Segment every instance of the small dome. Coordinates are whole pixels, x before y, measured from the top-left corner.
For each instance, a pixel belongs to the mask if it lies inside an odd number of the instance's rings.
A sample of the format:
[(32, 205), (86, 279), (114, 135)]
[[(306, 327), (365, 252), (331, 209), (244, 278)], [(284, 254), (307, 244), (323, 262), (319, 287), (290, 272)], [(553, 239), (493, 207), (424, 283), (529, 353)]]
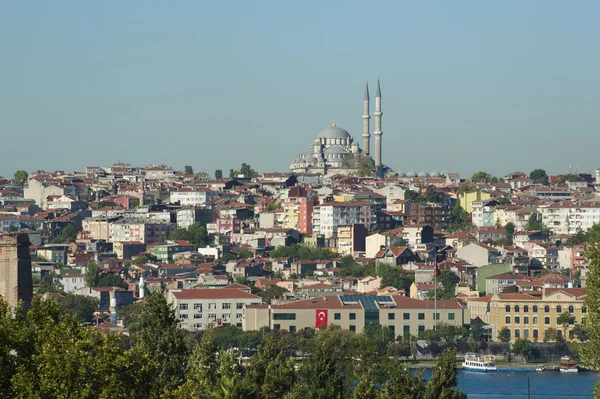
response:
[(327, 138), (331, 139), (336, 138), (349, 138), (350, 134), (345, 130), (336, 126), (335, 123), (332, 126), (325, 129), (321, 131), (318, 137), (323, 138)]
[(398, 175), (398, 177), (406, 177), (406, 174), (403, 172), (399, 172)]
[(438, 177), (440, 176), (440, 172), (436, 170), (436, 171), (431, 172), (430, 175), (432, 177)]
[(417, 174), (413, 171), (412, 170), (410, 171), (406, 174), (406, 177), (417, 177)]
[(340, 146), (336, 145), (330, 147), (324, 152), (327, 154), (345, 154), (349, 152), (344, 148)]
[(429, 177), (429, 174), (428, 173), (424, 171), (421, 171), (418, 173), (418, 177), (424, 178), (425, 177)]
[(305, 157), (304, 160), (305, 161), (308, 163), (317, 162), (317, 158), (314, 157), (309, 155), (310, 156)]

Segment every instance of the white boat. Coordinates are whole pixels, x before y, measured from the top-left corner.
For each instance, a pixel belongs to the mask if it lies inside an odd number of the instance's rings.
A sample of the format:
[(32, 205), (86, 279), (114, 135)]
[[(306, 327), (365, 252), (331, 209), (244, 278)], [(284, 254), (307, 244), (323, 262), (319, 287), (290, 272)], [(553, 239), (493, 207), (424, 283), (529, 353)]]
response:
[(560, 372), (567, 373), (578, 373), (578, 369), (574, 360), (571, 360), (569, 356), (563, 356), (562, 358), (561, 356)]
[(497, 371), (497, 367), (495, 365), (495, 356), (491, 355), (485, 355), (483, 358), (473, 353), (467, 353), (462, 364), (463, 370), (480, 372)]
[(546, 371), (545, 366), (543, 365), (539, 365), (535, 370), (539, 372), (544, 371)]

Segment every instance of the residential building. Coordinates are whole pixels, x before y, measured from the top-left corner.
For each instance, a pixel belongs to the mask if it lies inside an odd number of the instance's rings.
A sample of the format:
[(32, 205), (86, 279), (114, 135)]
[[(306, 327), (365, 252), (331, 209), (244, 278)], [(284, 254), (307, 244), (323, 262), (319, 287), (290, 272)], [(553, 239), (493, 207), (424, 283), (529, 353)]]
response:
[[(556, 330), (559, 336), (568, 341), (575, 340), (575, 335), (573, 330), (574, 324), (581, 324), (587, 312), (583, 302), (586, 296), (585, 288), (545, 288), (542, 296), (535, 296), (522, 293), (495, 293), (490, 302), (490, 322), (494, 328), (493, 337), (495, 341), (500, 330), (505, 327), (510, 331), (511, 342), (517, 339), (543, 340), (545, 331), (551, 328)], [(568, 312), (574, 319), (574, 323), (570, 325), (563, 325), (557, 322), (558, 318), (563, 312)]]
[(215, 289), (181, 289), (177, 290), (173, 289), (167, 292), (167, 300), (174, 307), (176, 315), (180, 322), (181, 327), (190, 331), (197, 331), (206, 329), (209, 325), (220, 326), (224, 326), (233, 325), (241, 328), (243, 325), (243, 315), (245, 307), (252, 305), (258, 305), (262, 304), (262, 299), (258, 296), (248, 293), (243, 290), (232, 288), (217, 288)]
[(313, 212), (313, 231), (317, 234), (322, 234), (326, 238), (334, 237), (337, 233), (337, 229), (339, 225), (357, 224), (362, 224), (370, 231), (375, 219), (375, 211), (373, 203), (366, 201), (358, 202), (330, 202), (315, 206)]
[(118, 220), (118, 217), (92, 217), (90, 218), (85, 218), (82, 222), (82, 230), (84, 231), (87, 238), (95, 240), (104, 240), (108, 242), (110, 241), (110, 224)]
[(505, 288), (511, 286), (516, 285), (517, 282), (527, 280), (529, 279), (528, 275), (511, 272), (507, 272), (496, 275), (487, 277), (486, 280), (485, 290), (487, 294), (494, 294), (500, 292)]
[(173, 260), (174, 254), (183, 252), (192, 251), (194, 250), (194, 246), (190, 243), (186, 241), (180, 240), (175, 241), (169, 241), (165, 244), (156, 245), (152, 247), (152, 252), (160, 262), (169, 262)]
[(135, 256), (141, 253), (146, 251), (146, 245), (139, 241), (128, 241), (124, 242), (113, 242), (113, 249), (119, 259), (127, 260), (131, 260)]
[(472, 210), (472, 222), (475, 226), (480, 227), (492, 227), (496, 225), (496, 220), (494, 220), (494, 207), (498, 205), (498, 202), (494, 200), (479, 200), (471, 202)]
[(366, 249), (365, 241), (368, 233), (367, 228), (361, 224), (353, 224), (351, 225), (339, 225), (337, 229), (337, 251), (340, 256), (350, 255), (357, 258), (360, 254), (364, 254)]
[(85, 274), (66, 274), (61, 276), (60, 277), (60, 282), (63, 286), (64, 291), (69, 294), (74, 292), (84, 287), (85, 287)]
[(199, 223), (205, 227), (208, 223), (212, 223), (216, 220), (217, 214), (210, 209), (195, 207), (184, 207), (186, 208), (181, 208), (175, 211), (176, 217), (177, 228), (181, 228), (186, 229), (190, 226), (195, 223)]
[(472, 243), (457, 249), (456, 256), (478, 267), (490, 264), (496, 264), (501, 263), (502, 259), (501, 252), (497, 249), (481, 243)]
[(109, 224), (109, 228), (110, 242), (125, 242), (130, 241), (141, 242), (145, 244), (149, 244), (157, 242), (163, 242), (170, 236), (175, 229), (175, 224), (171, 223), (152, 222), (138, 219), (127, 219), (123, 220), (116, 220)]
[(429, 225), (437, 229), (442, 229), (448, 226), (449, 218), (449, 209), (447, 205), (435, 203), (408, 203), (406, 206), (406, 217), (407, 225), (415, 224), (420, 225)]
[(413, 252), (407, 247), (398, 247), (392, 246), (382, 248), (375, 256), (376, 261), (379, 262), (389, 264), (394, 266), (407, 264), (410, 262), (417, 260), (417, 258)]
[(205, 204), (205, 203), (218, 196), (218, 193), (208, 189), (204, 188), (182, 188), (177, 191), (172, 191), (170, 194), (170, 203), (179, 203), (183, 207), (194, 207)]

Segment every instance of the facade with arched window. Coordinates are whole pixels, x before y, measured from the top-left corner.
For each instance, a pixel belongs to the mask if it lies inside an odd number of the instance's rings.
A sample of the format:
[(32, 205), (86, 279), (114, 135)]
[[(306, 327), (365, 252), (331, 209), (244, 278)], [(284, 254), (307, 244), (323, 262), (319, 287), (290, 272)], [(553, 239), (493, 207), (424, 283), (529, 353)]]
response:
[[(498, 293), (493, 295), (489, 301), (489, 320), (493, 328), (492, 336), (495, 341), (498, 333), (503, 327), (509, 328), (512, 341), (519, 338), (534, 339), (543, 339), (545, 331), (550, 328), (556, 329), (558, 335), (563, 337), (567, 340), (577, 340), (573, 332), (574, 326), (581, 323), (586, 314), (586, 310), (583, 304), (586, 294), (583, 288), (546, 288), (539, 297), (522, 293)], [(558, 316), (567, 310), (575, 319), (574, 325), (564, 326), (557, 322)], [(541, 314), (537, 312), (543, 310)]]

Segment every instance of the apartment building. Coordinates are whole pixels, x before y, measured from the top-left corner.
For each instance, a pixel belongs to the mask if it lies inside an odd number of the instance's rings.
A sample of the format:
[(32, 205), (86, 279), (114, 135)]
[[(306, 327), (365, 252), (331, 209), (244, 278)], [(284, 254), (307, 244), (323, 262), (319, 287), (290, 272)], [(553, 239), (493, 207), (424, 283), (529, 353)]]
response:
[(82, 222), (82, 229), (85, 233), (88, 238), (95, 240), (103, 240), (107, 242), (111, 241), (110, 240), (110, 224), (118, 220), (118, 217), (93, 217), (89, 218), (85, 218)]
[(191, 207), (202, 205), (214, 198), (216, 198), (218, 194), (211, 190), (204, 188), (182, 188), (177, 191), (170, 192), (170, 203), (179, 203), (181, 206), (186, 207), (193, 206)]
[(360, 224), (354, 224), (350, 225), (339, 225), (337, 231), (337, 251), (340, 256), (350, 255), (356, 257), (360, 254), (364, 254), (365, 250), (365, 241), (368, 231), (364, 225)]
[(316, 198), (298, 197), (287, 198), (282, 204), (283, 212), (283, 217), (282, 226), (285, 228), (298, 230), (302, 234), (312, 234), (313, 230), (313, 210), (316, 202)]
[(110, 242), (126, 242), (135, 241), (147, 244), (166, 241), (175, 229), (175, 224), (171, 223), (153, 222), (144, 220), (132, 219), (127, 220), (117, 220), (110, 223), (109, 228)]
[(568, 234), (574, 235), (579, 231), (586, 231), (594, 225), (600, 223), (600, 205), (582, 205), (580, 206), (574, 206), (569, 209), (568, 222)]
[(167, 291), (167, 301), (172, 304), (179, 319), (181, 327), (190, 331), (197, 331), (206, 329), (209, 325), (220, 326), (234, 325), (241, 328), (243, 325), (243, 313), (246, 306), (262, 304), (262, 299), (258, 296), (249, 293), (239, 289), (231, 288), (218, 288), (214, 289), (187, 289), (171, 290)]
[(469, 311), (456, 301), (452, 300), (437, 300), (437, 315), (433, 301), (424, 301), (401, 296), (323, 296), (304, 300), (296, 301), (278, 305), (250, 305), (246, 307), (243, 319), (243, 327), (245, 331), (258, 330), (263, 327), (268, 327), (275, 330), (297, 331), (305, 328), (318, 328), (322, 326), (337, 325), (344, 329), (359, 333), (364, 330), (365, 325), (372, 323), (387, 326), (394, 332), (395, 336), (401, 336), (405, 338), (412, 336), (421, 336), (425, 331), (433, 328), (437, 317), (437, 322), (458, 326), (468, 324), (470, 320)]
[(492, 227), (496, 225), (496, 221), (494, 218), (494, 209), (498, 204), (498, 202), (494, 200), (479, 200), (471, 202), (472, 210), (472, 222), (475, 226), (480, 227)]
[(543, 226), (544, 225), (555, 234), (569, 234), (569, 223), (570, 203), (563, 204), (555, 204), (540, 206), (539, 211), (541, 214)]
[[(541, 297), (520, 293), (495, 293), (490, 302), (490, 322), (494, 329), (492, 337), (496, 340), (499, 331), (505, 327), (509, 329), (511, 341), (521, 338), (533, 340), (543, 340), (545, 331), (550, 328), (556, 329), (558, 335), (569, 341), (575, 339), (573, 328), (575, 324), (581, 324), (587, 312), (583, 302), (586, 296), (585, 288), (545, 288)], [(574, 319), (574, 323), (570, 325), (563, 325), (558, 323), (557, 319), (563, 312), (568, 312)]]
[(320, 204), (315, 206), (313, 212), (313, 231), (317, 234), (321, 234), (326, 238), (334, 237), (337, 233), (337, 229), (340, 225), (363, 224), (369, 231), (376, 219), (374, 204), (367, 201), (355, 202), (332, 202)]

